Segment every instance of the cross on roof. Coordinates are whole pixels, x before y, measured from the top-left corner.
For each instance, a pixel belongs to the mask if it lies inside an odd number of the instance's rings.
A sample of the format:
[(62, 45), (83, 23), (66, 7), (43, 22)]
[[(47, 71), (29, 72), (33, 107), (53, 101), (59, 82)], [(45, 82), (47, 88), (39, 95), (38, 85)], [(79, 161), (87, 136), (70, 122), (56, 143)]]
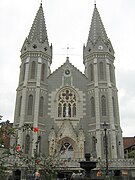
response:
[(67, 52), (67, 57), (69, 57), (69, 50), (73, 49), (74, 48), (70, 48), (69, 45), (68, 43), (66, 48), (62, 48), (67, 50), (66, 54)]

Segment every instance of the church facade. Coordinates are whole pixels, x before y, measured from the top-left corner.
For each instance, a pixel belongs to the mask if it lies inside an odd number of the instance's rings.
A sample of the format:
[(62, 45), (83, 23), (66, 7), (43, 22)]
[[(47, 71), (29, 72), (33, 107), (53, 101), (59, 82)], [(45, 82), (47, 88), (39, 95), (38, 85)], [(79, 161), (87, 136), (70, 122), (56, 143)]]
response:
[[(34, 151), (37, 147), (38, 155), (52, 156), (56, 156), (62, 159), (83, 159), (86, 153), (90, 153), (92, 157), (104, 159), (106, 155), (105, 150), (107, 144), (108, 156), (109, 159), (120, 159), (124, 158), (123, 147), (122, 131), (120, 126), (119, 109), (117, 89), (115, 79), (114, 54), (114, 50), (106, 32), (96, 5), (95, 4), (87, 42), (83, 48), (83, 61), (85, 68), (85, 72), (83, 73), (78, 70), (70, 61), (70, 57), (67, 57), (65, 63), (51, 74), (51, 67), (53, 50), (52, 45), (49, 45), (45, 20), (42, 4), (40, 6), (33, 22), (29, 35), (25, 40), (21, 50), (21, 59), (19, 83), (17, 90), (14, 121), (14, 128), (18, 129), (18, 144), (20, 145), (25, 156), (34, 156)], [(105, 137), (105, 131), (106, 133), (106, 140)]]

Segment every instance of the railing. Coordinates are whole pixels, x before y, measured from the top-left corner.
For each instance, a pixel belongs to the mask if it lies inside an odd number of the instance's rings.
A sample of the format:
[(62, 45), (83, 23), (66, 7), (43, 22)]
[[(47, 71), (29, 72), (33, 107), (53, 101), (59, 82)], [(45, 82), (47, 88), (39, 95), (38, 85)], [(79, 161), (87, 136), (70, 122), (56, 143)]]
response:
[[(113, 160), (108, 160), (108, 163), (109, 169), (135, 169), (135, 159), (111, 159)], [(58, 167), (61, 168), (80, 168), (80, 163), (78, 162), (86, 160), (84, 159), (59, 159), (58, 162)], [(4, 161), (5, 161), (7, 166), (9, 165), (10, 166), (16, 163), (18, 166), (25, 167), (26, 165), (26, 163), (19, 158), (17, 157), (13, 158), (15, 157), (7, 157), (9, 158), (5, 158)], [(97, 168), (101, 168), (105, 167), (105, 163), (106, 163), (105, 159), (92, 159), (92, 161), (97, 161)], [(32, 161), (31, 164), (28, 164), (32, 166)]]
[[(108, 163), (109, 169), (115, 169), (113, 168), (118, 169), (135, 169), (135, 159), (111, 159), (113, 160), (108, 160)], [(104, 167), (105, 167), (105, 160), (98, 160), (97, 167), (97, 168)]]

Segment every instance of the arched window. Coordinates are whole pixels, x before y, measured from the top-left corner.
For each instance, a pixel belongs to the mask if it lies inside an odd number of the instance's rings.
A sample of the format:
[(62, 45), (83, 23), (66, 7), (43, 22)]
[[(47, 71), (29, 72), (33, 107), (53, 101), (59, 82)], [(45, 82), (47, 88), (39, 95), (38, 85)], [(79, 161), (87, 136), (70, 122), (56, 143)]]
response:
[(36, 64), (35, 61), (33, 61), (31, 67), (31, 74), (30, 78), (33, 79), (35, 79), (36, 68)]
[(29, 95), (28, 100), (28, 104), (27, 115), (32, 115), (33, 109), (33, 96), (31, 95)]
[(18, 113), (19, 118), (20, 117), (21, 111), (22, 99), (22, 95), (19, 100)]
[(76, 115), (76, 96), (74, 92), (71, 90), (69, 89), (65, 89), (63, 90), (59, 93), (58, 100), (58, 117), (75, 117)]
[(76, 104), (74, 102), (73, 107), (73, 117), (77, 116), (76, 115)]
[(113, 75), (112, 66), (113, 65), (109, 64), (109, 68), (110, 78), (110, 82), (113, 82)]
[(103, 95), (101, 98), (101, 110), (102, 116), (106, 116), (106, 97)]
[(45, 63), (43, 63), (41, 69), (41, 81), (44, 81), (45, 79)]
[(68, 116), (71, 117), (71, 104), (69, 102), (68, 107)]
[(24, 81), (25, 80), (25, 76), (26, 64), (24, 63), (22, 67), (22, 76), (21, 80)]
[(113, 110), (113, 116), (115, 117), (116, 116), (115, 111), (115, 101), (113, 96), (112, 98)]
[(104, 80), (104, 73), (103, 62), (100, 62), (99, 65), (99, 74), (100, 80)]
[(91, 105), (91, 117), (95, 117), (95, 102), (94, 97), (91, 97), (90, 101)]
[(43, 117), (43, 113), (44, 105), (44, 98), (42, 97), (40, 97), (39, 104), (39, 116), (42, 117)]
[(30, 135), (26, 135), (25, 140), (25, 154), (29, 154), (30, 146)]
[(90, 64), (90, 69), (89, 67), (90, 73), (90, 81), (94, 81), (94, 75), (93, 64)]
[(59, 103), (58, 108), (58, 117), (61, 117), (62, 115), (62, 107), (61, 103)]

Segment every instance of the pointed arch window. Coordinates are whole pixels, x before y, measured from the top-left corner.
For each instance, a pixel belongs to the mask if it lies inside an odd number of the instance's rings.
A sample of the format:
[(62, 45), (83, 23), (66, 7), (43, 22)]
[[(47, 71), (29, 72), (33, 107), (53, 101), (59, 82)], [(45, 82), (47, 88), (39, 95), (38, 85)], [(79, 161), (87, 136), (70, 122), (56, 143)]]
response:
[(104, 71), (103, 62), (100, 62), (99, 65), (99, 72), (100, 80), (104, 80)]
[(113, 75), (112, 66), (113, 65), (109, 64), (109, 68), (110, 78), (110, 82), (113, 82)]
[(33, 109), (33, 96), (31, 95), (29, 95), (28, 100), (28, 104), (27, 115), (32, 115)]
[(76, 96), (74, 92), (72, 90), (68, 89), (65, 89), (61, 91), (58, 96), (58, 117), (76, 117)]
[(41, 69), (41, 81), (44, 81), (45, 79), (45, 63), (43, 63)]
[(74, 102), (73, 107), (73, 117), (76, 117), (76, 104)]
[(62, 105), (63, 104), (59, 103), (58, 108), (58, 117), (62, 117)]
[(19, 118), (20, 117), (21, 111), (22, 99), (22, 95), (19, 100), (19, 101), (18, 114)]
[(90, 81), (94, 81), (94, 73), (93, 64), (90, 64), (90, 69), (89, 67), (90, 73)]
[(112, 101), (113, 109), (113, 116), (115, 117), (116, 116), (115, 107), (115, 102), (114, 97), (112, 97)]
[(36, 65), (35, 61), (33, 61), (31, 67), (31, 74), (30, 78), (33, 79), (35, 79), (36, 69)]
[(43, 113), (44, 105), (44, 98), (42, 97), (40, 97), (39, 104), (39, 116), (42, 117), (43, 117)]
[(91, 97), (90, 101), (91, 105), (91, 117), (95, 117), (95, 101), (94, 97)]
[(106, 97), (103, 95), (101, 98), (101, 110), (102, 116), (106, 116)]
[(30, 135), (26, 135), (25, 140), (25, 154), (29, 154), (30, 148)]
[(20, 80), (24, 81), (25, 79), (25, 74), (26, 68), (26, 64), (24, 63), (22, 67), (22, 79)]

